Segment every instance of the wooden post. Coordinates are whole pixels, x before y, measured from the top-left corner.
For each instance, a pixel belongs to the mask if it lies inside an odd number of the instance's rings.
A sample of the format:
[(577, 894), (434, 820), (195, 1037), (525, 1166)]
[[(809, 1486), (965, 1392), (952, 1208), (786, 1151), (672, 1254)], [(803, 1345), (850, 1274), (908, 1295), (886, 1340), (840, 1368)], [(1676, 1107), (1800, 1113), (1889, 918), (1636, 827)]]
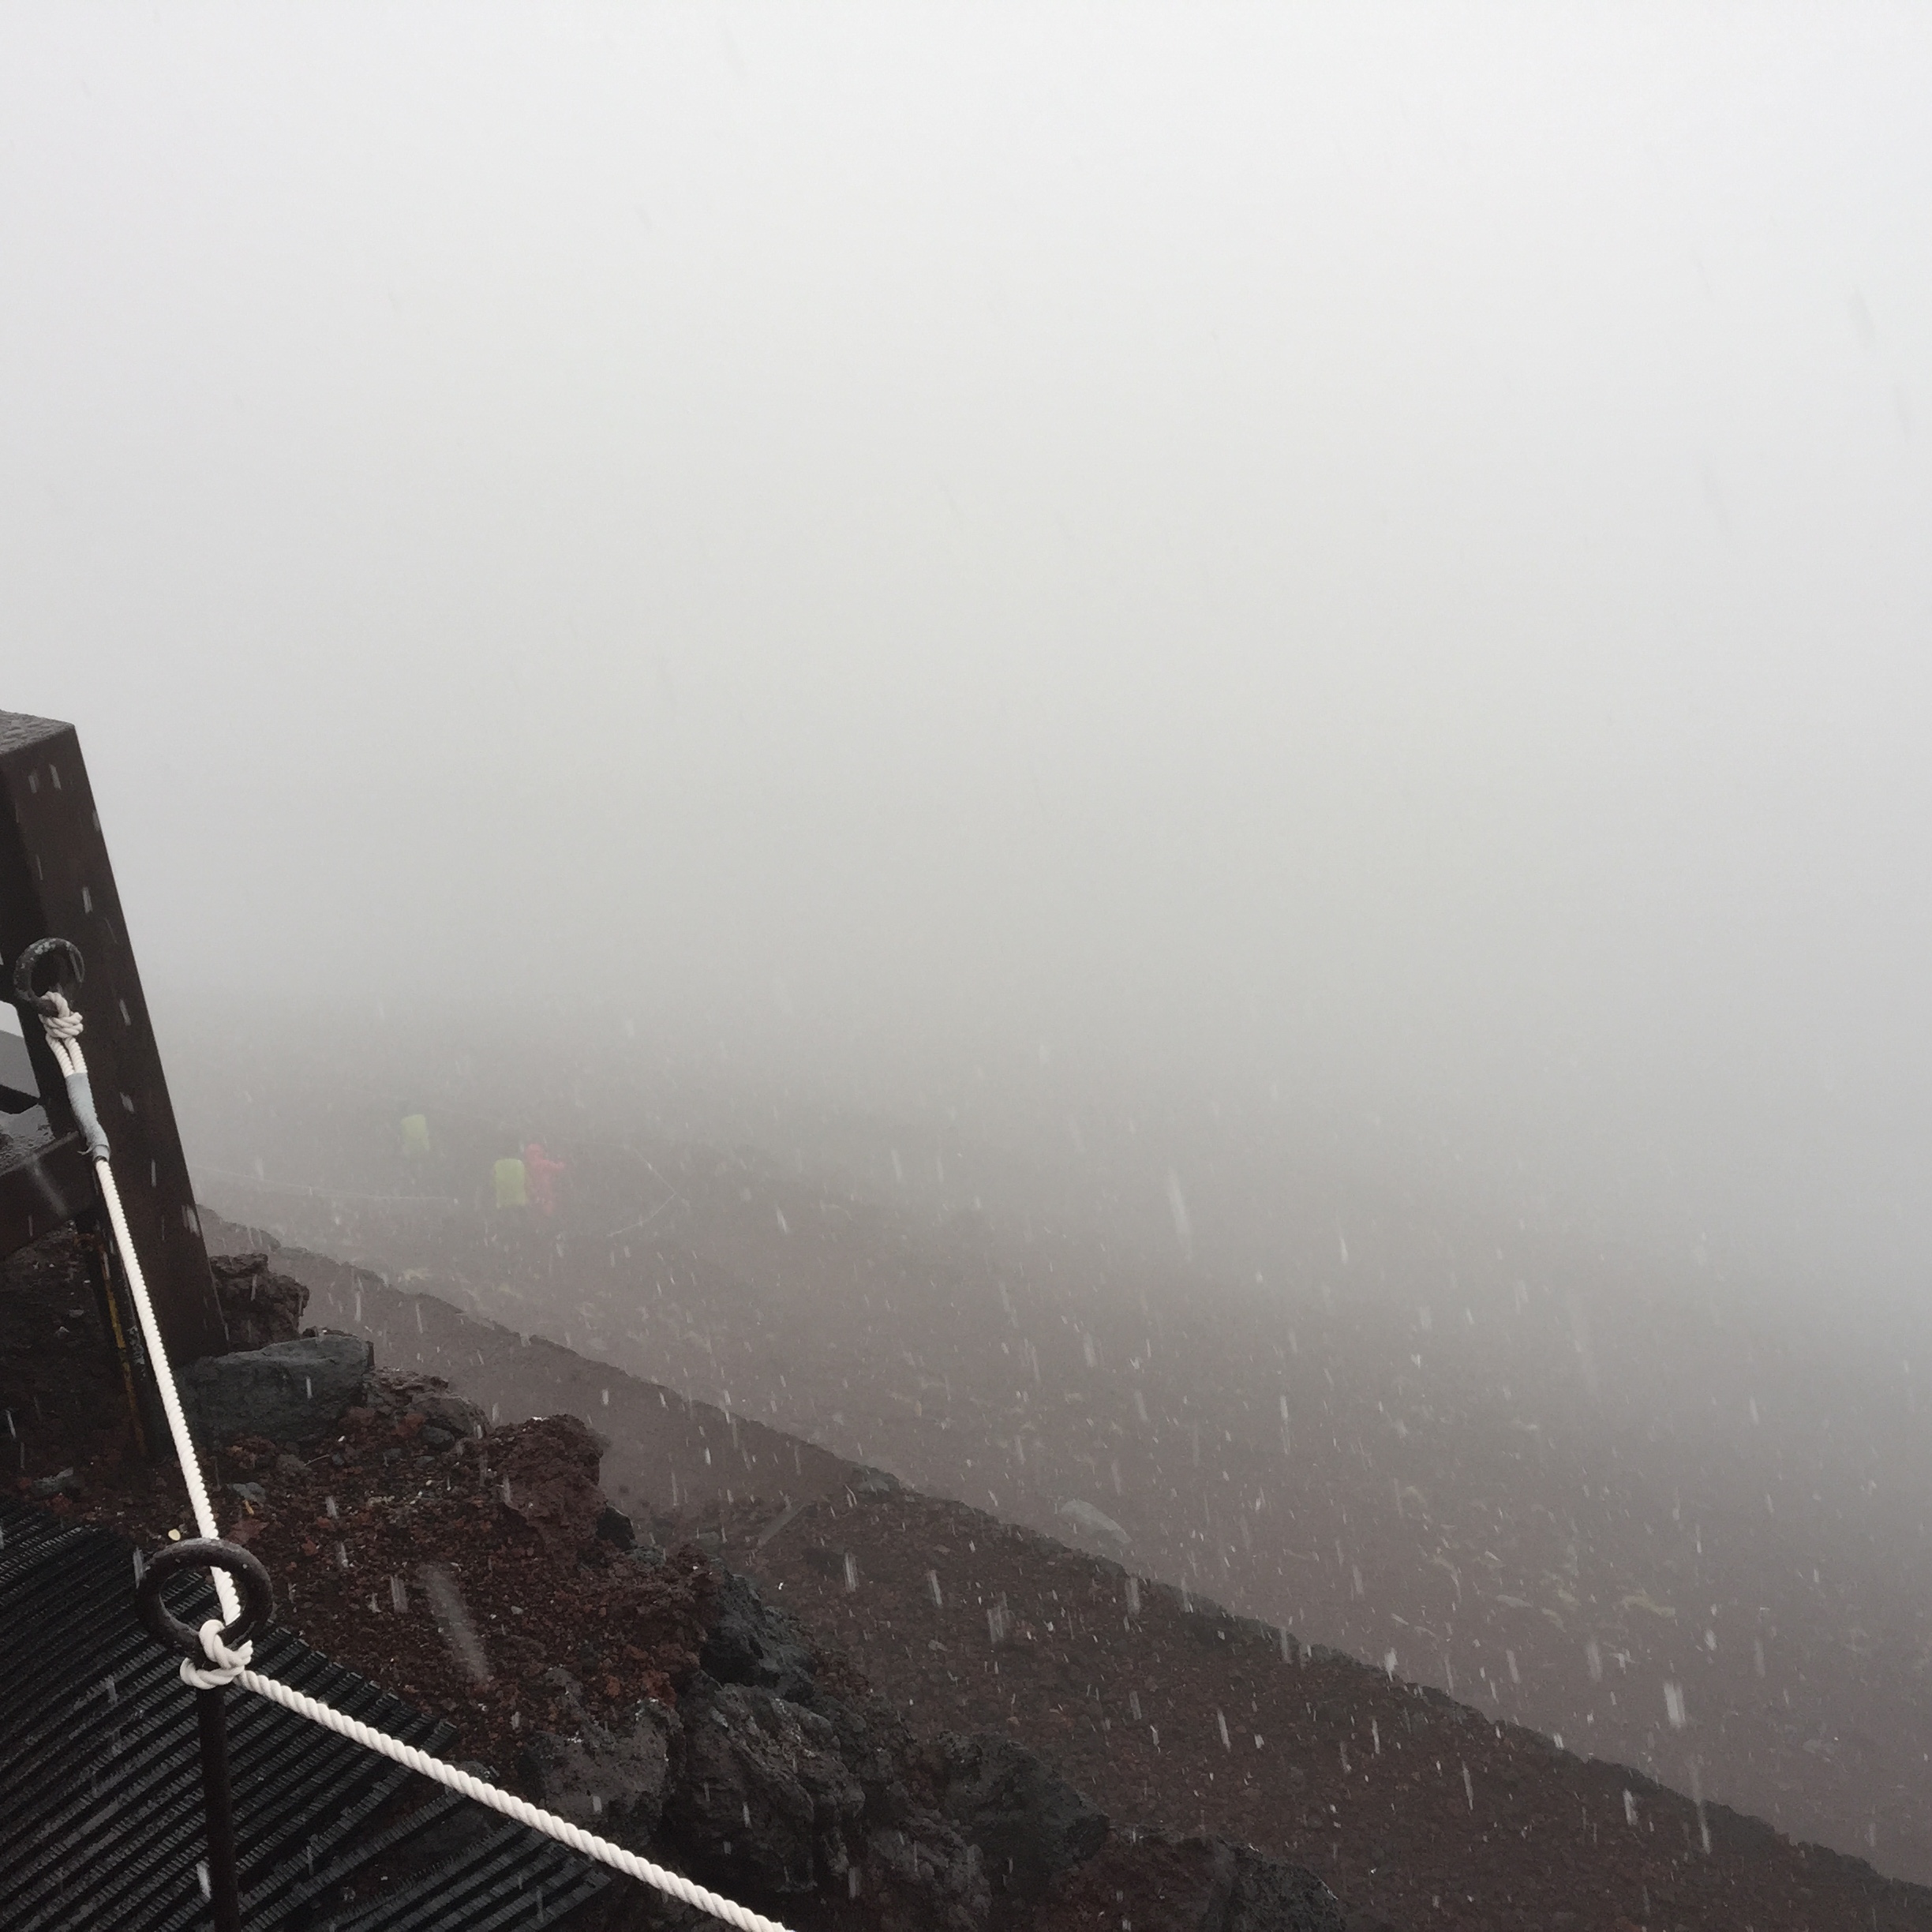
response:
[[(97, 1110), (109, 1137), (125, 1210), (170, 1356), (178, 1367), (228, 1348), (160, 1059), (75, 728), (66, 724), (0, 710), (0, 959), (10, 1001), (13, 964), (28, 945), (49, 936), (71, 940), (84, 956), (87, 977), (73, 999), (86, 1021), (82, 1040)], [(98, 1195), (58, 1071), (33, 1010), (17, 1007), (47, 1117), (0, 1115), (0, 1256), (63, 1223), (93, 1216)]]

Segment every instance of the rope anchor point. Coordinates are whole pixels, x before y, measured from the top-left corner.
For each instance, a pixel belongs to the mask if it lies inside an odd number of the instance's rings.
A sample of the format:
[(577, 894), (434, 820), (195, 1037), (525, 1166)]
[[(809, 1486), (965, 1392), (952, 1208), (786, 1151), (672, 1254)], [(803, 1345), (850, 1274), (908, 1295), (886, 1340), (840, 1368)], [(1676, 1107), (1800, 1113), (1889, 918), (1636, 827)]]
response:
[[(137, 1593), (137, 1609), (144, 1626), (164, 1646), (182, 1653), (182, 1680), (197, 1690), (216, 1690), (233, 1683), (252, 1664), (253, 1635), (268, 1622), (273, 1610), (272, 1582), (260, 1560), (243, 1546), (219, 1538), (197, 1538), (169, 1545), (146, 1560)], [(164, 1602), (161, 1589), (170, 1576), (185, 1569), (219, 1570), (240, 1582), (242, 1601), (239, 1615), (224, 1626), (219, 1619), (209, 1618), (196, 1629), (174, 1616)]]

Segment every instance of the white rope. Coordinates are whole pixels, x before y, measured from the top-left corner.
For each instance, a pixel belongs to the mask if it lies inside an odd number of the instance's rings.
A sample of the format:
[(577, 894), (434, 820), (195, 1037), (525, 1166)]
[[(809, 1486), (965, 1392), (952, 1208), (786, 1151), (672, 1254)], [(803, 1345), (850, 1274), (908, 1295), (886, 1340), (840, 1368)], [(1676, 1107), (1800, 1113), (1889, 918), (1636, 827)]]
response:
[(222, 1642), (223, 1623), (212, 1617), (201, 1624), (198, 1634), (203, 1649), (210, 1662), (207, 1668), (197, 1667), (189, 1658), (183, 1658), (179, 1671), (183, 1682), (195, 1690), (220, 1690), (238, 1680), (253, 1661), (252, 1639), (232, 1649)]
[(782, 1925), (526, 1801), (279, 1683), (247, 1669), (237, 1679), (243, 1687), (536, 1830), (744, 1932), (787, 1932)]
[[(129, 1229), (103, 1138), (95, 1124), (91, 1143), (103, 1196), (125, 1269), (200, 1537), (217, 1541), (220, 1534), (144, 1275)], [(95, 1121), (86, 1062), (78, 1040), (84, 1023), (58, 991), (43, 996), (40, 1016), (51, 1049), (63, 1073), (77, 1114), (86, 1126)], [(232, 1579), (224, 1570), (211, 1573), (226, 1625), (239, 1618), (242, 1604)]]
[[(43, 1005), (41, 1015), (43, 1028), (51, 1042), (69, 1043), (77, 1040), (84, 1025), (80, 1013), (70, 1008), (63, 994), (57, 990), (39, 998)], [(63, 1062), (63, 1073), (68, 1071)]]
[[(204, 1668), (184, 1658), (180, 1671), (184, 1683), (200, 1690), (235, 1684), (524, 1825), (743, 1932), (788, 1932), (784, 1926), (593, 1833), (251, 1669), (252, 1642), (230, 1651), (221, 1641), (221, 1631), (242, 1614), (239, 1597), (230, 1574), (218, 1568), (211, 1572), (224, 1617), (204, 1620), (198, 1634), (209, 1664)], [(158, 1324), (113, 1176), (105, 1139), (95, 1118), (85, 1061), (78, 1043), (83, 1020), (57, 990), (41, 1000), (41, 1020), (95, 1159), (97, 1172), (200, 1536), (215, 1541), (219, 1533)]]

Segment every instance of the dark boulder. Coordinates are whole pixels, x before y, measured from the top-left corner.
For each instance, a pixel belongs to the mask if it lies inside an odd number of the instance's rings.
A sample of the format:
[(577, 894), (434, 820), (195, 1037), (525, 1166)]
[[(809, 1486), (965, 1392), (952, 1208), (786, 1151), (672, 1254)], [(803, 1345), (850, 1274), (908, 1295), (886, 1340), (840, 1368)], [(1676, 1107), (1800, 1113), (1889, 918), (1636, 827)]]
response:
[(823, 1883), (844, 1890), (853, 1858), (847, 1836), (864, 1809), (863, 1789), (837, 1756), (836, 1732), (825, 1718), (765, 1690), (743, 1685), (718, 1685), (699, 1678), (686, 1697), (684, 1739), (680, 1777), (665, 1814), (672, 1841), (696, 1867), (719, 1874), (721, 1881), (770, 1897), (814, 1893)]
[(1056, 1881), (1039, 1908), (1030, 1932), (1075, 1932), (1118, 1917), (1123, 1898), (1133, 1900), (1130, 1917), (1136, 1932), (1346, 1932), (1346, 1919), (1339, 1903), (1313, 1873), (1217, 1838), (1163, 1833), (1114, 1834), (1095, 1855)]
[(636, 1548), (635, 1527), (631, 1518), (612, 1505), (607, 1503), (599, 1515), (596, 1528), (597, 1540), (621, 1551), (630, 1552)]
[(710, 1625), (700, 1655), (702, 1668), (719, 1683), (761, 1687), (794, 1702), (809, 1702), (814, 1688), (814, 1668), (809, 1649), (789, 1616), (768, 1604), (749, 1579), (719, 1567)]
[(981, 1851), (994, 1894), (1021, 1900), (1039, 1897), (1054, 1880), (1093, 1857), (1108, 1840), (1107, 1817), (1024, 1746), (1003, 1737), (945, 1733), (925, 1747), (926, 1763), (943, 1811), (965, 1840)]
[(409, 1405), (410, 1412), (424, 1415), (427, 1430), (440, 1428), (457, 1439), (472, 1439), (487, 1432), (488, 1417), (480, 1405), (444, 1390), (427, 1390), (413, 1395)]
[(278, 1442), (309, 1443), (335, 1431), (354, 1403), (371, 1365), (372, 1350), (367, 1341), (349, 1335), (322, 1334), (195, 1361), (179, 1379), (184, 1405), (197, 1440), (215, 1447), (248, 1435)]
[(424, 1429), (440, 1429), (455, 1439), (469, 1439), (487, 1432), (487, 1414), (478, 1404), (451, 1393), (446, 1379), (421, 1371), (379, 1368), (372, 1372), (361, 1392), (361, 1404), (392, 1422), (412, 1414), (422, 1416)]
[(1339, 1902), (1316, 1875), (1305, 1868), (1271, 1858), (1245, 1844), (1230, 1848), (1234, 1867), (1222, 1924), (1226, 1932), (1345, 1932), (1345, 1915)]
[(306, 1286), (292, 1277), (270, 1270), (265, 1253), (210, 1256), (209, 1262), (216, 1299), (231, 1350), (246, 1351), (298, 1339), (309, 1294)]
[(867, 1825), (856, 1889), (848, 1884), (848, 1894), (859, 1901), (853, 1920), (878, 1932), (980, 1932), (990, 1922), (990, 1900), (983, 1855), (936, 1812), (914, 1812), (897, 1825)]
[(501, 1506), (505, 1515), (534, 1537), (553, 1560), (575, 1560), (594, 1543), (606, 1500), (597, 1483), (604, 1441), (575, 1416), (564, 1413), (529, 1421), (505, 1428), (492, 1438), (492, 1465), (501, 1483)]
[[(741, 1688), (769, 1699), (756, 1708), (796, 1713), (819, 1760), (843, 1766), (834, 1833), (820, 1834), (815, 1885), (833, 1923), (851, 1932), (983, 1932), (988, 1923), (988, 1889), (981, 1855), (923, 1795), (925, 1777), (915, 1766), (911, 1735), (888, 1701), (866, 1692), (848, 1702), (817, 1683), (814, 1653), (790, 1616), (766, 1601), (754, 1583), (712, 1559), (706, 1567), (712, 1582), (696, 1695), (701, 1702), (722, 1694), (718, 1687)], [(704, 1753), (687, 1751), (683, 1777), (702, 1778)]]
[(916, 1754), (908, 1729), (888, 1700), (868, 1690), (849, 1700), (827, 1694), (822, 1688), (814, 1696), (813, 1706), (833, 1727), (841, 1759), (859, 1781), (866, 1798), (867, 1825), (905, 1827), (931, 1805), (927, 1799), (915, 1793), (907, 1776), (908, 1770), (923, 1788), (927, 1782), (913, 1762)]
[(518, 1770), (536, 1802), (584, 1828), (638, 1851), (647, 1848), (660, 1823), (680, 1720), (663, 1705), (646, 1700), (627, 1723), (613, 1727), (586, 1720), (568, 1737), (540, 1732), (533, 1735), (519, 1758)]

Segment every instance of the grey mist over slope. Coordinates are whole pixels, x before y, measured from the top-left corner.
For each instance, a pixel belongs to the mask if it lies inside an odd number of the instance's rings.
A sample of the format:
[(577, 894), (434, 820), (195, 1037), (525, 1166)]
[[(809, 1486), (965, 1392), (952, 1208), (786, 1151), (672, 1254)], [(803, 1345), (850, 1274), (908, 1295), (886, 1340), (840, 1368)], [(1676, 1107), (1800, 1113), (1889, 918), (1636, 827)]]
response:
[[(444, 1372), (480, 1400), (572, 1410), (615, 1440), (641, 1505), (738, 1507), (759, 1524), (798, 1500), (795, 1459), (737, 1441), (743, 1418), (1088, 1548), (1509, 1718), (1915, 1878), (1932, 1872), (1919, 1795), (1932, 1722), (1923, 1678), (1932, 1648), (1932, 1417), (1900, 1363), (1804, 1346), (1714, 1292), (1713, 1281), (1508, 1226), (1468, 1203), (1350, 1179), (1314, 1149), (1232, 1213), (1205, 1203), (1209, 1245), (1174, 1170), (1148, 1185), (1120, 1148), (1096, 1148), (1088, 1166), (1016, 1161), (971, 1125), (806, 1110), (767, 1090), (726, 1110), (715, 1075), (695, 1091), (620, 1048), (504, 1071), (501, 1057), (395, 1054), (384, 1080), (316, 1063), (295, 1097), (253, 1090), (232, 1037), (193, 1056), (186, 1102), (205, 1199), (251, 1225), (230, 1246), (287, 1241), (281, 1258), (333, 1296), (321, 1318), (369, 1334), (385, 1359)], [(564, 1164), (553, 1209), (492, 1207), (492, 1157), (532, 1133)], [(695, 1412), (715, 1431), (700, 1470), (627, 1437), (641, 1400), (646, 1423)], [(401, 1106), (426, 1110), (432, 1144), (411, 1151), (395, 1129)], [(346, 1294), (344, 1260), (379, 1267), (391, 1290)], [(1251, 1282), (1233, 1265), (1232, 1226), (1268, 1264)], [(281, 1178), (294, 1155), (325, 1189)]]
[(1927, 1250), (1926, 771), (1926, 201), (1932, 28), (1909, 9), (1656, 13), (1051, 8), (934, 13), (586, 8), (9, 17), (0, 229), (8, 703), (80, 723), (157, 1007), (185, 1052), (219, 999), (286, 1054), (384, 1066), (384, 1027), (485, 1056), (511, 1040), (587, 1057), (629, 1028), (669, 1065), (818, 1110), (975, 1121), (1027, 1159), (1119, 1159), (1150, 1240), (1175, 1240), (1170, 1171), (1204, 1255), (1316, 1148), (1392, 1200), (1418, 1187), (1810, 1310), (1911, 1322)]

